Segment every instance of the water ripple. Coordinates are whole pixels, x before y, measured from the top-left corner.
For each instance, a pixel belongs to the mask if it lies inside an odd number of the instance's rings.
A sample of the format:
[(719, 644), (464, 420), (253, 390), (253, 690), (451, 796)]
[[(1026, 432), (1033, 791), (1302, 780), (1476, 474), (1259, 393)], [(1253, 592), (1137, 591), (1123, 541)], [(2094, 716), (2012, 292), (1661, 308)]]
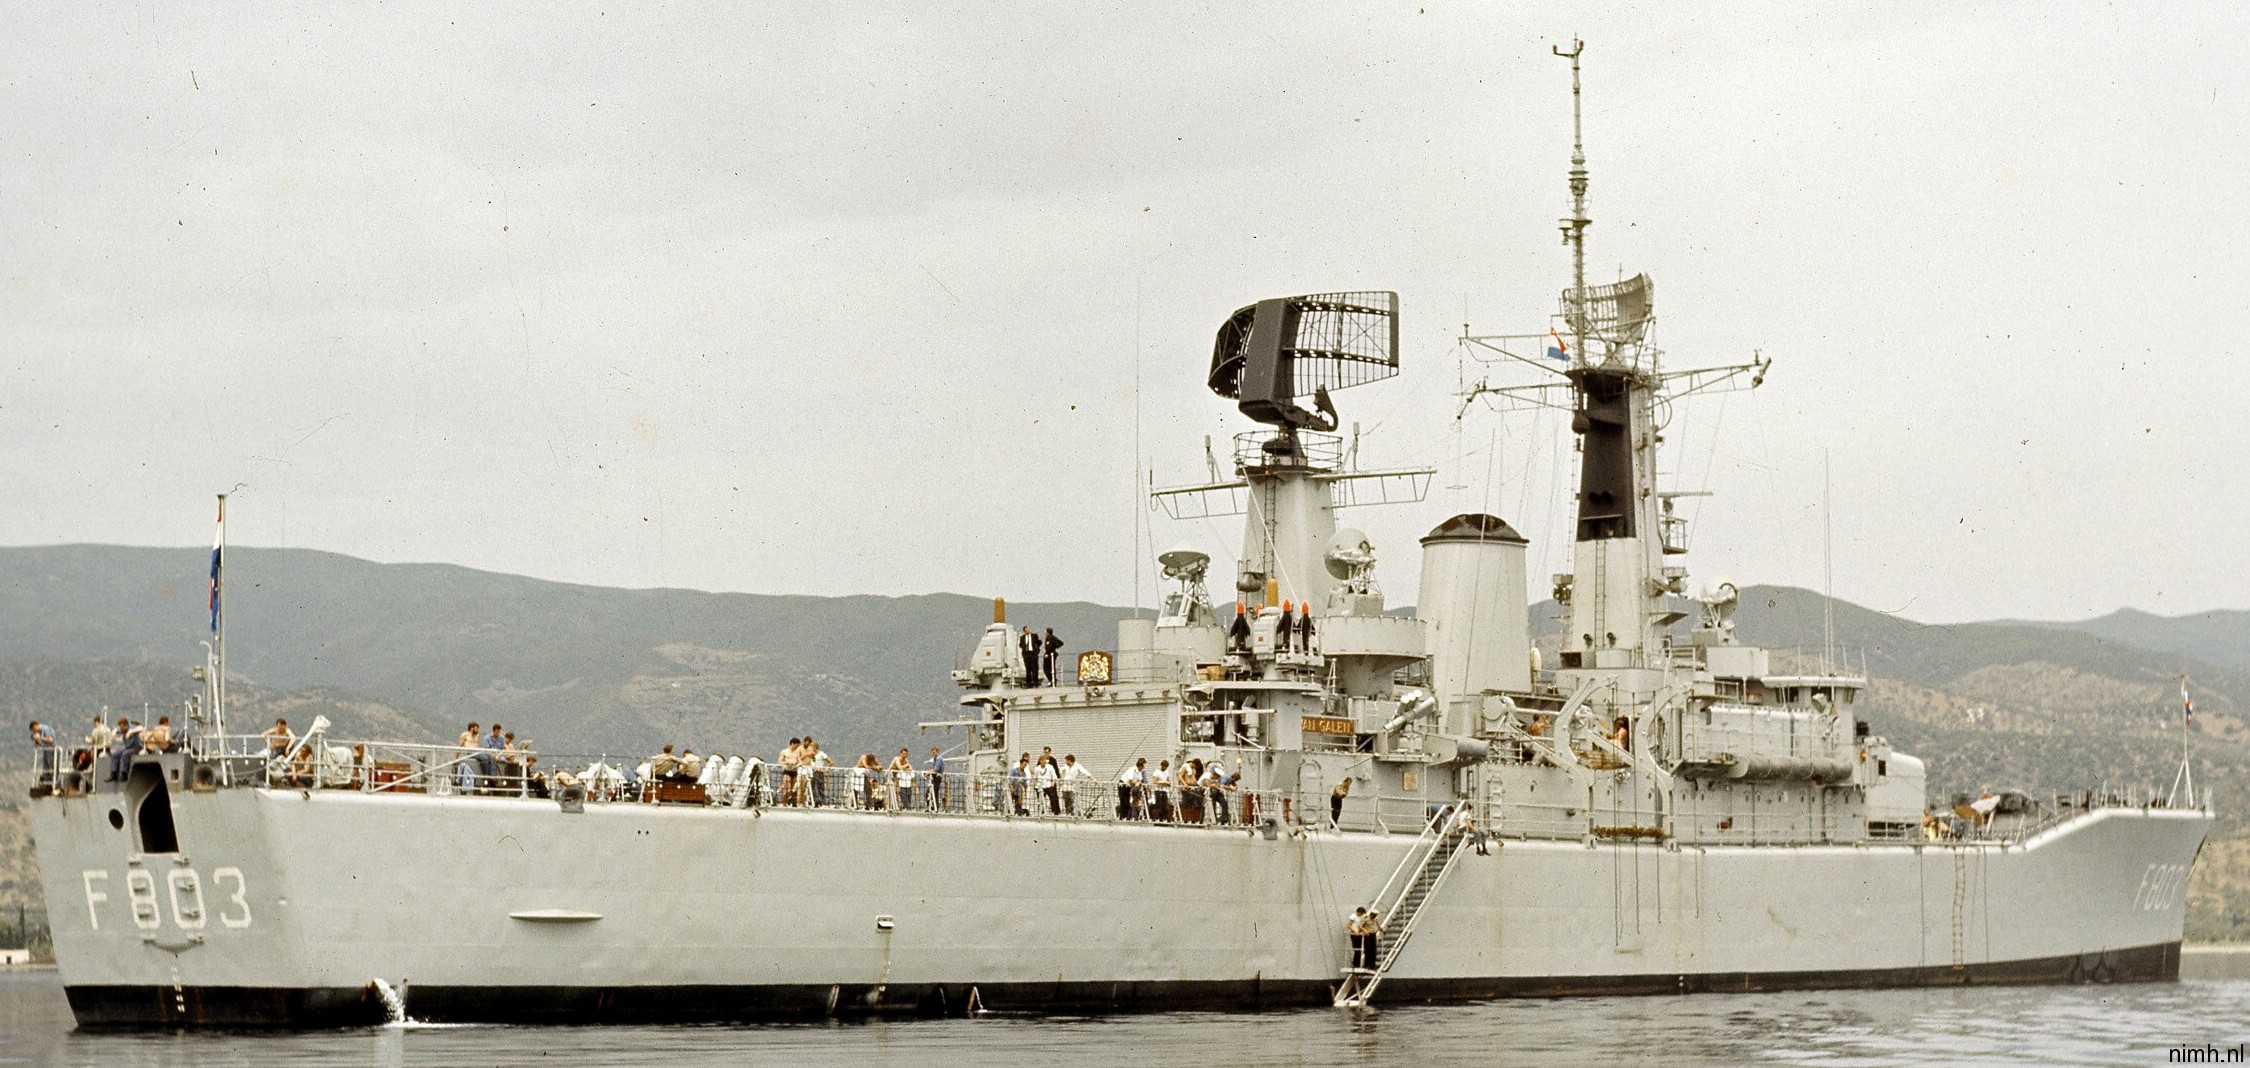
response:
[(873, 1068), (959, 1063), (1047, 1068), (1113, 1063), (1282, 1068), (1298, 1065), (1794, 1065), (1842, 1068), (1930, 1065), (2160, 1065), (2174, 1046), (2230, 1046), (2250, 1039), (2250, 981), (2041, 988), (1986, 988), (1501, 1001), (1469, 1005), (1394, 1008), (1357, 1014), (1325, 1010), (1240, 1015), (1190, 1014), (1065, 1018), (1023, 1017), (725, 1027), (399, 1028), (275, 1035), (80, 1034), (74, 1031), (53, 972), (0, 976), (0, 1064), (85, 1065), (103, 1068), (311, 1065), (646, 1065), (666, 1068), (747, 1061)]

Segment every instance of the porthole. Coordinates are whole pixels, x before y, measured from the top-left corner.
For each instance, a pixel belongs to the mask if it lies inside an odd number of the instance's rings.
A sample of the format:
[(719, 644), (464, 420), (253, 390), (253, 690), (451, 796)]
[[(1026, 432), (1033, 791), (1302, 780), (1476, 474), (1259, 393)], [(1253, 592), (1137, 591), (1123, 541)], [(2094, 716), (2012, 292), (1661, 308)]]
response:
[(123, 829), (125, 821), (121, 810), (113, 808), (108, 812), (108, 820), (113, 829)]

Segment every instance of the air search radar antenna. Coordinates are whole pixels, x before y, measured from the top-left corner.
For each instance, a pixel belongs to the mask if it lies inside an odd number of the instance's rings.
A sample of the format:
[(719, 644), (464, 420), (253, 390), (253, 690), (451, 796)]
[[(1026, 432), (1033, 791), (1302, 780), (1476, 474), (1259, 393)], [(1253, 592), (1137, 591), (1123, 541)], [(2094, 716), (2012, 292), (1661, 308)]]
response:
[(1348, 453), (1333, 433), (1340, 423), (1331, 392), (1380, 381), (1399, 374), (1398, 294), (1391, 291), (1351, 291), (1270, 298), (1235, 310), (1217, 331), (1207, 383), (1213, 393), (1236, 402), (1243, 415), (1274, 428), (1235, 436), (1235, 478), (1226, 479), (1206, 439), (1211, 480), (1203, 484), (1151, 490), (1149, 498), (1175, 520), (1198, 520), (1247, 513), (1255, 479), (1306, 476), (1325, 484), (1329, 508), (1416, 502), (1426, 495), (1431, 468), (1360, 471), (1356, 448)]
[(1339, 422), (1330, 391), (1379, 381), (1398, 374), (1397, 293), (1384, 291), (1316, 294), (1267, 299), (1235, 311), (1218, 331), (1208, 381), (1211, 391), (1236, 402), (1245, 416), (1280, 429), (1266, 449), (1277, 456), (1295, 456), (1298, 430), (1335, 431)]

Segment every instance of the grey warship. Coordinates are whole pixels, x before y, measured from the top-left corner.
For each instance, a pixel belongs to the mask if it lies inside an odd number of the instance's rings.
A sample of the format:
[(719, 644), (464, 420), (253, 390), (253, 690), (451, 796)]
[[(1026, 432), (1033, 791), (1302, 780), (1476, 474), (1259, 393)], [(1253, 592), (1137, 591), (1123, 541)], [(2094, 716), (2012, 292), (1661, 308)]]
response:
[[(29, 806), (60, 976), (82, 1027), (360, 1026), (406, 1011), (421, 1020), (581, 1023), (1025, 1011), (1248, 1009), (1536, 996), (2176, 979), (2188, 876), (2214, 815), (2191, 791), (1996, 797), (1932, 806), (1922, 763), (1873, 731), (1861, 674), (1737, 641), (1734, 586), (1689, 583), (1673, 492), (1658, 486), (1659, 406), (1678, 393), (1761, 383), (1766, 363), (1672, 370), (1649, 339), (1654, 287), (1645, 277), (1590, 287), (1584, 273), (1587, 173), (1582, 146), (1571, 157), (1572, 214), (1560, 221), (1576, 267), (1549, 331), (1464, 339), (1514, 359), (1528, 380), (1473, 391), (1567, 408), (1580, 460), (1570, 570), (1543, 584), (1564, 609), (1560, 639), (1533, 640), (1525, 537), (1500, 516), (1432, 516), (1411, 614), (1394, 608), (1379, 581), (1379, 550), (1338, 513), (1421, 501), (1431, 470), (1361, 470), (1331, 394), (1388, 379), (1399, 369), (1397, 295), (1356, 291), (1259, 300), (1223, 320), (1205, 383), (1258, 427), (1235, 438), (1230, 473), (1148, 494), (1173, 519), (1242, 518), (1231, 603), (1209, 593), (1210, 553), (1184, 546), (1153, 560), (1170, 584), (1156, 616), (1122, 619), (1113, 648), (1083, 653), (1069, 681), (1029, 677), (1001, 605), (959, 669), (960, 706), (926, 725), (964, 736), (944, 771), (785, 771), (743, 758), (706, 763), (694, 782), (622, 784), (606, 765), (549, 780), (494, 774), (481, 749), (327, 737), (324, 724), (283, 743), (226, 731), (223, 665), (209, 672), (208, 728), (175, 751), (128, 755), (116, 781), (63, 759), (44, 765)], [(1091, 773), (1049, 784), (1018, 775), (1019, 756), (1051, 747)], [(1363, 907), (1375, 933), (1356, 954), (1345, 925)]]

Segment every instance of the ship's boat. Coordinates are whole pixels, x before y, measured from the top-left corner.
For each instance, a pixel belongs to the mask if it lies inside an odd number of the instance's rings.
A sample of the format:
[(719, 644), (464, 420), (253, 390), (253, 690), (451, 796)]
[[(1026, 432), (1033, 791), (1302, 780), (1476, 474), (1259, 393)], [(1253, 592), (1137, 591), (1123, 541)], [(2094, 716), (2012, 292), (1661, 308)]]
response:
[(1653, 283), (1585, 284), (1583, 150), (1572, 159), (1573, 214), (1561, 221), (1579, 268), (1548, 330), (1468, 339), (1538, 369), (1541, 379), (1477, 389), (1567, 408), (1580, 459), (1570, 570), (1546, 585), (1565, 616), (1544, 650), (1528, 623), (1527, 539), (1502, 517), (1477, 512), (1437, 518), (1422, 539), (1413, 613), (1396, 611), (1377, 580), (1378, 546), (1337, 518), (1342, 509), (1422, 500), (1431, 470), (1361, 470), (1337, 430), (1336, 392), (1381, 381), (1398, 370), (1396, 294), (1344, 292), (1259, 300), (1223, 320), (1206, 382), (1260, 428), (1235, 438), (1231, 475), (1152, 494), (1174, 519), (1242, 518), (1232, 599), (1209, 595), (1210, 554), (1184, 546), (1156, 560), (1171, 585), (1156, 616), (1121, 619), (1114, 646), (1054, 667), (998, 606), (955, 678), (963, 691), (945, 768), (835, 768), (802, 751), (780, 762), (674, 758), (546, 776), (525, 754), (474, 748), (226, 732), (223, 670), (213, 670), (204, 732), (159, 751), (44, 755), (30, 807), (58, 965), (82, 1026), (315, 1026), (416, 1018), (566, 1023), (1010, 1010), (1090, 1011), (1367, 1004), (1506, 996), (2176, 978), (2188, 872), (2214, 817), (2190, 793), (1980, 797), (1932, 807), (1922, 762), (1871, 730), (1867, 679), (1824, 658), (1787, 657), (1737, 640), (1733, 585), (1690, 586), (1672, 493), (1658, 486), (1656, 411), (1669, 392), (1758, 385), (1767, 364), (1672, 370), (1649, 340)]

